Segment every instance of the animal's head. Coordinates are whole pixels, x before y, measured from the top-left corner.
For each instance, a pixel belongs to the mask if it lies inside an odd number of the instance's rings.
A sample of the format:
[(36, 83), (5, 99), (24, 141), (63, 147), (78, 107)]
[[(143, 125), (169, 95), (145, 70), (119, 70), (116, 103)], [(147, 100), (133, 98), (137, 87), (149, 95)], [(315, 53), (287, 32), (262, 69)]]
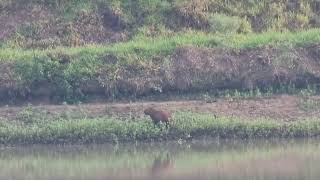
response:
[(154, 112), (154, 108), (150, 107), (146, 109), (145, 108), (144, 113), (146, 115), (150, 115)]

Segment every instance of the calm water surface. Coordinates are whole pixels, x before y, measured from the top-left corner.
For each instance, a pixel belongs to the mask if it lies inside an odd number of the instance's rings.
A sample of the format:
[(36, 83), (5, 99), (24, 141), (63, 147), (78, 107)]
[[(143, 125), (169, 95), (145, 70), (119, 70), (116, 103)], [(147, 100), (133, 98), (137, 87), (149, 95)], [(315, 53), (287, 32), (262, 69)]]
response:
[(166, 179), (191, 179), (236, 180), (320, 180), (320, 151), (319, 139), (302, 139), (298, 140), (258, 140), (254, 141), (224, 140), (202, 140), (179, 144), (178, 142), (160, 143), (150, 143), (107, 145), (50, 146), (0, 147), (0, 179), (42, 179), (46, 180), (57, 179), (99, 179), (103, 180), (114, 179), (132, 179), (136, 180), (145, 179), (151, 179), (155, 180)]

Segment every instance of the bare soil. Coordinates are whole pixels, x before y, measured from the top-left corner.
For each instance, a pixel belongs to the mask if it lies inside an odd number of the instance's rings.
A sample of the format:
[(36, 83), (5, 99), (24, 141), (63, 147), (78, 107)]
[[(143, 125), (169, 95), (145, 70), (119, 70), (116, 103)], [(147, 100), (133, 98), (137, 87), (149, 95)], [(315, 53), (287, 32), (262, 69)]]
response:
[[(112, 43), (127, 40), (127, 34), (119, 30), (114, 30), (114, 28), (109, 26), (105, 21), (110, 22), (113, 15), (106, 16), (110, 19), (100, 16), (96, 13), (79, 13), (77, 17), (70, 22), (63, 19), (58, 15), (58, 12), (44, 5), (31, 3), (13, 3), (12, 5), (8, 5), (4, 8), (0, 10), (0, 24), (2, 25), (0, 28), (0, 41), (4, 41), (13, 39), (18, 42), (18, 45), (27, 48), (46, 48), (58, 46), (77, 46), (89, 43)], [(14, 37), (18, 33), (23, 37)]]
[[(151, 106), (172, 111), (188, 111), (202, 113), (211, 113), (219, 117), (239, 117), (245, 119), (249, 119), (253, 120), (261, 118), (274, 119), (282, 122), (293, 121), (305, 118), (316, 118), (320, 117), (320, 96), (313, 96), (306, 99), (299, 96), (287, 95), (277, 95), (270, 97), (246, 99), (232, 99), (220, 98), (213, 102), (208, 102), (200, 100), (190, 100), (168, 101), (157, 102), (153, 101), (149, 101), (130, 103), (94, 103), (75, 105), (42, 105), (32, 106), (33, 116), (45, 117), (49, 120), (50, 119), (61, 117), (74, 119), (79, 118), (94, 118), (108, 116), (119, 116), (127, 119), (129, 118), (133, 120), (138, 118), (142, 118), (144, 109)], [(14, 107), (7, 107), (0, 107), (0, 118), (11, 120), (19, 120), (26, 109), (26, 106)]]

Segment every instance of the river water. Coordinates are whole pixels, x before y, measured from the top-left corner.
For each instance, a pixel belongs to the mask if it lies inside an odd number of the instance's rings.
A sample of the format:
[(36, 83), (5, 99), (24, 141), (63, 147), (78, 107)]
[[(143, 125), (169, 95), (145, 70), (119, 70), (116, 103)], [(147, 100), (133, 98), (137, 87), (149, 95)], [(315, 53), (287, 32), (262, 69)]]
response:
[(34, 146), (0, 147), (0, 179), (26, 179), (57, 180), (61, 179), (76, 180), (85, 179), (102, 180), (115, 179), (131, 180), (151, 179), (155, 180), (166, 179), (201, 179), (226, 180), (320, 180), (320, 151), (319, 139), (279, 140), (223, 140), (203, 139), (190, 142), (142, 143), (138, 143), (111, 145), (84, 145), (62, 146), (53, 145), (47, 146)]

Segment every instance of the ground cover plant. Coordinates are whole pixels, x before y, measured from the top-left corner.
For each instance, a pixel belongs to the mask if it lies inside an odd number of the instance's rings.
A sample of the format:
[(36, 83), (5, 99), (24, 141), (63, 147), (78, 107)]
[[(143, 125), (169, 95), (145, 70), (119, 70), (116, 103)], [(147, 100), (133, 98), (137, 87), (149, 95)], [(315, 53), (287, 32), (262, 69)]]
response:
[(92, 119), (64, 119), (48, 120), (43, 117), (38, 117), (30, 116), (30, 110), (29, 113), (25, 112), (21, 119), (17, 121), (10, 121), (2, 120), (0, 127), (0, 140), (2, 144), (34, 144), (41, 143), (45, 144), (50, 143), (54, 144), (67, 143), (118, 142), (134, 141), (175, 140), (183, 141), (201, 137), (228, 138), (282, 138), (305, 137), (315, 137), (319, 136), (319, 132), (320, 125), (318, 120), (312, 118), (286, 123), (275, 121), (270, 119), (250, 120), (246, 120), (234, 118), (220, 117), (216, 117), (211, 114), (202, 114), (187, 112), (178, 112), (174, 114), (174, 120), (168, 129), (165, 125), (156, 126), (149, 120), (142, 118), (134, 121), (126, 119), (120, 119), (116, 117), (108, 117)]

